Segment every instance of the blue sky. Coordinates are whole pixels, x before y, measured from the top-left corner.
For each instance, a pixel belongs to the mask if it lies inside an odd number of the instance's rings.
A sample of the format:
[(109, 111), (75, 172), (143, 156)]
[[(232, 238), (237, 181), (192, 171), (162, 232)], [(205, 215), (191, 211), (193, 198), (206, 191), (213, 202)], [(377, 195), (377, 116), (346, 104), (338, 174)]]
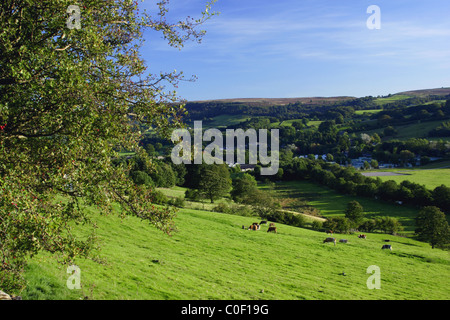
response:
[[(159, 34), (145, 34), (146, 41), (141, 51), (151, 72), (182, 70), (187, 77), (194, 74), (199, 78), (196, 82), (181, 82), (177, 90), (178, 95), (187, 100), (197, 100), (235, 98), (271, 98), (325, 96), (350, 96), (385, 95), (407, 90), (443, 87), (450, 87), (450, 1), (445, 0), (237, 0), (219, 0), (212, 9), (221, 13), (202, 25), (207, 33), (201, 44), (189, 43), (180, 51), (165, 44)], [(198, 16), (204, 7), (206, 0), (170, 0), (168, 19), (178, 20), (182, 16)], [(372, 4), (381, 8), (381, 29), (369, 30), (365, 24), (370, 15), (366, 10)], [(145, 0), (141, 6), (151, 11), (154, 1)]]

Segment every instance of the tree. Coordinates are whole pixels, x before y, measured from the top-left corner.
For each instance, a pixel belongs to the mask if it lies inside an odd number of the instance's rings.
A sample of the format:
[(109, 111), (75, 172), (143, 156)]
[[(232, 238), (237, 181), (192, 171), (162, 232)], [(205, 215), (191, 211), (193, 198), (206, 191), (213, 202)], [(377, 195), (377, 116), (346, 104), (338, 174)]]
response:
[(225, 164), (219, 165), (213, 164), (204, 166), (202, 171), (201, 178), (198, 189), (201, 194), (205, 195), (206, 198), (210, 199), (211, 203), (223, 196), (230, 191), (231, 187), (231, 180), (228, 168)]
[(430, 157), (426, 156), (421, 156), (420, 159), (420, 165), (423, 166), (431, 162), (431, 161)]
[(273, 219), (274, 215), (278, 215), (277, 221), (281, 220), (279, 216), (283, 213), (278, 210), (281, 206), (279, 202), (277, 202), (273, 196), (271, 190), (262, 191), (256, 188), (255, 188), (248, 191), (242, 198), (241, 202), (247, 205), (250, 205), (255, 212), (263, 219), (272, 217)]
[(443, 107), (442, 110), (446, 115), (450, 115), (450, 99), (448, 99)]
[[(200, 19), (171, 22), (166, 16), (168, 9), (167, 1), (158, 2), (159, 15), (152, 16), (144, 12), (139, 13), (137, 1), (92, 0), (79, 7), (82, 25), (78, 28), (76, 15), (67, 12), (69, 6), (80, 2), (54, 0), (24, 1), (5, 0), (0, 2), (0, 245), (0, 287), (5, 291), (18, 292), (25, 285), (21, 274), (27, 260), (41, 250), (60, 254), (63, 262), (73, 262), (76, 256), (87, 256), (95, 243), (93, 236), (78, 240), (70, 230), (75, 223), (89, 223), (91, 216), (83, 205), (94, 205), (104, 212), (112, 212), (112, 203), (118, 203), (123, 211), (145, 220), (169, 235), (175, 230), (173, 209), (154, 206), (151, 202), (151, 190), (143, 186), (136, 187), (129, 174), (131, 167), (113, 160), (119, 157), (118, 150), (135, 152), (149, 161), (143, 149), (138, 144), (142, 137), (141, 126), (151, 126), (162, 135), (167, 136), (172, 129), (180, 126), (185, 111), (182, 105), (173, 103), (179, 100), (175, 92), (163, 89), (169, 85), (176, 85), (183, 77), (182, 72), (162, 72), (150, 73), (139, 53), (144, 31), (161, 32), (170, 46), (180, 49), (187, 40), (201, 40), (205, 32), (197, 28), (213, 15), (208, 4)], [(54, 200), (58, 196), (64, 198), (60, 203)]]
[(304, 126), (303, 122), (301, 121), (303, 120), (296, 120), (292, 122), (292, 127), (293, 127), (297, 130), (301, 130)]
[(327, 153), (326, 158), (327, 161), (329, 162), (333, 162), (334, 160), (334, 158), (332, 154), (331, 153)]
[(350, 139), (347, 132), (344, 132), (344, 134), (340, 136), (338, 142), (338, 146), (340, 151), (348, 151), (350, 147), (351, 144)]
[(177, 180), (177, 175), (174, 171), (172, 166), (167, 163), (158, 161), (154, 161), (152, 167), (148, 169), (149, 175), (158, 187), (168, 188), (172, 187), (176, 184)]
[(345, 216), (352, 224), (355, 228), (359, 226), (359, 224), (363, 221), (364, 215), (364, 211), (362, 205), (357, 201), (350, 201), (347, 205), (347, 207), (345, 211)]
[(154, 155), (156, 151), (154, 146), (150, 143), (148, 143), (145, 147), (145, 149), (147, 153), (149, 156), (153, 156)]
[(446, 187), (448, 186), (442, 184), (442, 185), (436, 187), (433, 191), (432, 196), (434, 200), (435, 205), (445, 212), (450, 212), (450, 187)]
[(192, 189), (187, 189), (185, 192), (185, 198), (189, 200), (195, 201), (199, 201), (200, 199), (200, 192), (199, 194), (198, 190)]
[(371, 232), (376, 228), (376, 224), (375, 220), (371, 219), (368, 219), (364, 221), (359, 227), (360, 230), (363, 231), (367, 232)]
[(133, 180), (135, 184), (140, 185), (154, 186), (154, 183), (152, 179), (146, 172), (142, 171), (134, 171), (132, 172), (131, 173), (131, 177)]
[(394, 127), (390, 126), (389, 126), (385, 128), (383, 132), (385, 136), (393, 136), (397, 134), (398, 132)]
[(240, 176), (236, 177), (232, 182), (232, 190), (230, 193), (233, 200), (237, 202), (242, 202), (243, 199), (249, 194), (253, 193), (257, 187), (257, 183), (254, 177), (247, 173), (245, 173)]
[(398, 184), (395, 181), (391, 180), (387, 180), (389, 181), (384, 181), (378, 188), (378, 193), (382, 199), (387, 200), (396, 200), (396, 195), (399, 188)]
[(186, 165), (183, 163), (177, 165), (172, 163), (171, 165), (174, 173), (175, 173), (176, 177), (176, 185), (180, 186), (184, 185), (185, 181), (185, 177), (187, 174), (187, 172)]
[(392, 118), (392, 117), (386, 114), (381, 115), (378, 119), (378, 123), (382, 126), (387, 126), (390, 122), (391, 124)]
[(394, 234), (403, 229), (398, 219), (391, 217), (387, 216), (379, 219), (375, 219), (377, 225), (376, 229), (380, 229), (382, 231), (386, 233)]
[(370, 169), (370, 165), (368, 161), (364, 161), (363, 165), (363, 169), (365, 170), (369, 170)]
[(318, 128), (318, 131), (325, 134), (326, 133), (331, 133), (336, 131), (335, 122), (334, 120), (328, 120), (321, 122)]
[(159, 142), (158, 141), (155, 145), (155, 148), (157, 151), (161, 151), (163, 149), (163, 145)]
[(402, 150), (400, 153), (400, 158), (402, 162), (404, 165), (410, 162), (414, 159), (415, 155), (414, 153), (408, 150)]
[(333, 217), (328, 219), (323, 223), (323, 227), (334, 232), (339, 233), (348, 233), (351, 227), (351, 222), (345, 217)]
[(371, 137), (372, 143), (376, 145), (377, 144), (381, 142), (381, 140), (380, 136), (376, 133), (374, 133)]
[(442, 247), (450, 243), (450, 232), (448, 223), (445, 215), (439, 208), (432, 206), (428, 206), (421, 209), (416, 219), (416, 228), (415, 232), (418, 236), (418, 240), (425, 241), (431, 244), (432, 248), (438, 247)]
[(378, 169), (379, 165), (378, 161), (374, 159), (372, 159), (370, 163), (370, 166), (376, 169)]

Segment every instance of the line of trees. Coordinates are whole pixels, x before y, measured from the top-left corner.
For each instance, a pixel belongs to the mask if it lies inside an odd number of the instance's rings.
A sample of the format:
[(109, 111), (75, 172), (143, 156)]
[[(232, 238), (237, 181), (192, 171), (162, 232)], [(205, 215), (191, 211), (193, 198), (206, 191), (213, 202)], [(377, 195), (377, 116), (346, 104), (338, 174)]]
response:
[[(323, 223), (323, 227), (334, 232), (341, 233), (347, 233), (352, 230), (356, 230), (364, 232), (373, 232), (377, 231), (391, 234), (395, 234), (399, 231), (404, 230), (401, 224), (396, 218), (387, 216), (383, 217), (376, 217), (372, 219), (368, 219), (364, 218), (364, 210), (360, 203), (356, 201), (350, 201), (345, 212), (345, 216), (333, 217), (328, 219)], [(417, 239), (429, 243), (434, 248), (438, 247), (445, 249), (449, 247), (450, 241), (450, 229), (445, 214), (438, 208), (434, 206), (426, 206), (421, 209), (415, 220), (416, 224), (415, 234), (417, 235)]]
[[(215, 207), (214, 211), (247, 216), (258, 216), (263, 219), (298, 227), (305, 227), (306, 221), (302, 215), (281, 210), (281, 205), (269, 190), (258, 189), (255, 174), (241, 173), (239, 167), (229, 168), (225, 165), (211, 165), (203, 164), (184, 166), (155, 160), (150, 168), (139, 156), (124, 161), (132, 162), (133, 168), (130, 175), (136, 184), (147, 184), (153, 187), (170, 187), (176, 184), (189, 187), (185, 195), (186, 199), (197, 201), (201, 199), (208, 199), (212, 203), (217, 199), (229, 196), (236, 203), (231, 205), (220, 203)], [(389, 201), (410, 200), (409, 204), (423, 207), (416, 219), (416, 233), (419, 240), (430, 243), (432, 247), (446, 248), (450, 240), (449, 229), (445, 214), (440, 209), (449, 211), (450, 188), (443, 185), (430, 190), (420, 185), (406, 181), (399, 184), (393, 181), (384, 181), (363, 176), (351, 167), (345, 168), (322, 161), (296, 158), (284, 165), (287, 175), (281, 176), (297, 179), (308, 179), (349, 194), (374, 197)], [(404, 229), (397, 218), (387, 216), (368, 219), (364, 214), (364, 209), (358, 201), (350, 201), (345, 211), (345, 216), (331, 217), (322, 224), (316, 221), (312, 227), (317, 230), (332, 230), (337, 233), (346, 233), (356, 230), (363, 232), (380, 232), (395, 234)], [(160, 192), (154, 191), (152, 197), (152, 203), (169, 204), (182, 207), (182, 204), (171, 201)], [(427, 200), (434, 205), (426, 204)]]
[(439, 186), (431, 190), (422, 185), (406, 180), (399, 183), (392, 180), (383, 181), (379, 178), (366, 177), (358, 172), (352, 167), (342, 167), (336, 164), (328, 163), (322, 160), (313, 160), (305, 158), (294, 158), (292, 161), (282, 162), (280, 167), (283, 171), (282, 180), (309, 180), (334, 189), (341, 193), (352, 195), (364, 196), (392, 202), (400, 202), (404, 204), (420, 207), (427, 206), (436, 206), (446, 213), (450, 213), (450, 188), (444, 185)]
[(332, 217), (326, 220), (323, 224), (323, 228), (338, 233), (347, 233), (353, 230), (356, 230), (364, 232), (373, 232), (377, 231), (391, 234), (395, 234), (403, 229), (402, 225), (396, 218), (387, 216), (381, 217), (376, 217), (372, 219), (368, 219), (364, 217), (364, 210), (361, 204), (357, 201), (350, 201), (347, 205), (345, 212), (345, 216)]

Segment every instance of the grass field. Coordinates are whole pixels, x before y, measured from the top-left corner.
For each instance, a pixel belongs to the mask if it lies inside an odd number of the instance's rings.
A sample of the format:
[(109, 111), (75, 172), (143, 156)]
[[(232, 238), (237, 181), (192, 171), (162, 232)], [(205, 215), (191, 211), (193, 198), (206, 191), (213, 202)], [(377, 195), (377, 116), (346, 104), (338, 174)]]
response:
[(202, 126), (205, 128), (224, 128), (229, 126), (236, 125), (247, 120), (253, 118), (247, 115), (233, 115), (223, 114), (225, 115), (220, 115), (213, 118), (213, 121), (209, 122), (203, 122)]
[(450, 168), (450, 160), (440, 160), (438, 161), (434, 161), (422, 166), (420, 166), (420, 169), (435, 169), (446, 168)]
[[(419, 211), (417, 208), (408, 206), (395, 204), (364, 197), (360, 197), (341, 194), (334, 190), (308, 181), (291, 181), (289, 182), (278, 182), (274, 184), (259, 184), (259, 189), (269, 192), (279, 200), (283, 210), (306, 214), (307, 222), (312, 222), (315, 218), (309, 216), (312, 207), (316, 209), (315, 214), (319, 213), (320, 217), (324, 217), (343, 216), (348, 203), (353, 200), (360, 202), (364, 209), (366, 218), (373, 218), (379, 216), (389, 216), (397, 218), (405, 229), (400, 233), (411, 238), (415, 229), (415, 224), (414, 220)], [(231, 204), (232, 200), (223, 198), (215, 201), (212, 205), (207, 199), (202, 202), (195, 202), (185, 201), (185, 208), (211, 211), (216, 207), (218, 203), (224, 203)], [(184, 198), (184, 193), (187, 188), (179, 187), (171, 188), (159, 188), (166, 196)], [(390, 178), (409, 177), (410, 176), (389, 176), (380, 178), (387, 180)]]
[(387, 176), (380, 176), (379, 178), (384, 181), (391, 180), (396, 181), (398, 184), (405, 180), (424, 185), (429, 189), (433, 189), (443, 184), (450, 187), (450, 168), (447, 169), (395, 169), (383, 170), (381, 171), (393, 172), (398, 173), (403, 175)]
[[(66, 286), (68, 275), (64, 266), (59, 266), (47, 255), (39, 255), (33, 259), (27, 271), (28, 289), (21, 294), (24, 299), (118, 299), (186, 300), (210, 299), (221, 300), (232, 299), (251, 300), (352, 299), (450, 299), (450, 270), (448, 253), (438, 249), (431, 249), (429, 245), (409, 239), (385, 235), (369, 234), (366, 240), (358, 239), (356, 235), (337, 235), (338, 239), (343, 238), (349, 239), (347, 244), (322, 243), (325, 233), (277, 224), (278, 234), (267, 233), (264, 225), (260, 231), (243, 230), (240, 226), (251, 224), (256, 219), (210, 212), (182, 209), (176, 219), (179, 231), (170, 238), (133, 216), (123, 220), (114, 216), (100, 216), (96, 218), (99, 227), (98, 234), (102, 244), (101, 255), (107, 260), (104, 265), (85, 260), (76, 261), (80, 269), (81, 290), (69, 290)], [(366, 283), (369, 275), (365, 272), (371, 264), (380, 267), (381, 289), (368, 290)], [(394, 251), (380, 250), (384, 239), (390, 239)]]
[(382, 111), (382, 109), (367, 109), (365, 110), (355, 110), (355, 114), (359, 115), (366, 114), (371, 114), (378, 113)]
[[(437, 121), (433, 121), (417, 122), (405, 125), (394, 126), (399, 133), (393, 137), (387, 137), (383, 139), (387, 140), (395, 139), (398, 140), (406, 140), (412, 138), (423, 138), (427, 139), (431, 141), (435, 141), (442, 140), (447, 141), (450, 139), (447, 137), (441, 137), (443, 138), (437, 137), (428, 137), (428, 133), (433, 129), (439, 126), (443, 121), (439, 120)], [(381, 129), (368, 130), (360, 133), (366, 133), (372, 135), (375, 133), (379, 134), (383, 132), (385, 128), (379, 128)]]
[(378, 105), (383, 105), (405, 99), (411, 98), (411, 96), (407, 95), (400, 94), (396, 94), (389, 97), (381, 98), (376, 99), (375, 102)]
[(362, 197), (352, 196), (341, 194), (329, 188), (325, 187), (306, 181), (294, 181), (290, 182), (283, 182), (275, 184), (275, 193), (280, 197), (288, 197), (300, 199), (306, 201), (309, 205), (319, 209), (322, 217), (344, 216), (348, 202), (355, 200), (359, 202), (364, 208), (365, 217), (370, 218), (378, 216), (389, 216), (397, 218), (404, 228), (401, 233), (407, 236), (412, 236), (415, 228), (414, 220), (418, 213), (418, 208), (401, 205), (393, 204), (373, 199)]
[(230, 198), (221, 198), (214, 201), (212, 204), (209, 199), (201, 199), (198, 201), (191, 201), (185, 199), (185, 195), (185, 193), (188, 188), (175, 186), (171, 188), (156, 188), (170, 198), (180, 198), (185, 200), (184, 208), (200, 210), (205, 210), (212, 211), (218, 204), (223, 203), (228, 203), (233, 202)]

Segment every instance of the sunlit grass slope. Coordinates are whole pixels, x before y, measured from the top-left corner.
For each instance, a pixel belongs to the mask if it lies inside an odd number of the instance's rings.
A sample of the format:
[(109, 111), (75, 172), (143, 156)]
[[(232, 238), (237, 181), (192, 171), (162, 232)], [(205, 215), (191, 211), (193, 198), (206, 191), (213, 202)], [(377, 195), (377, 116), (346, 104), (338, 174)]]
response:
[[(369, 234), (366, 240), (358, 239), (356, 235), (337, 235), (337, 239), (346, 238), (349, 243), (323, 244), (326, 233), (277, 224), (278, 234), (266, 233), (267, 225), (257, 232), (241, 229), (259, 219), (210, 212), (182, 209), (176, 219), (179, 231), (170, 238), (138, 219), (130, 217), (123, 220), (114, 216), (101, 216), (97, 218), (99, 228), (97, 232), (103, 247), (101, 254), (108, 262), (101, 264), (84, 260), (76, 261), (80, 268), (81, 290), (70, 290), (65, 286), (69, 276), (65, 267), (55, 264), (48, 255), (40, 255), (33, 260), (27, 272), (28, 289), (22, 293), (23, 299), (81, 299), (85, 297), (92, 299), (256, 299), (449, 299), (450, 271), (448, 252), (437, 249), (431, 249), (429, 245), (409, 239), (379, 234)], [(366, 283), (369, 276), (366, 271), (370, 265), (379, 265), (381, 274), (381, 289), (368, 289)], [(385, 239), (390, 239), (394, 251), (380, 250)]]

